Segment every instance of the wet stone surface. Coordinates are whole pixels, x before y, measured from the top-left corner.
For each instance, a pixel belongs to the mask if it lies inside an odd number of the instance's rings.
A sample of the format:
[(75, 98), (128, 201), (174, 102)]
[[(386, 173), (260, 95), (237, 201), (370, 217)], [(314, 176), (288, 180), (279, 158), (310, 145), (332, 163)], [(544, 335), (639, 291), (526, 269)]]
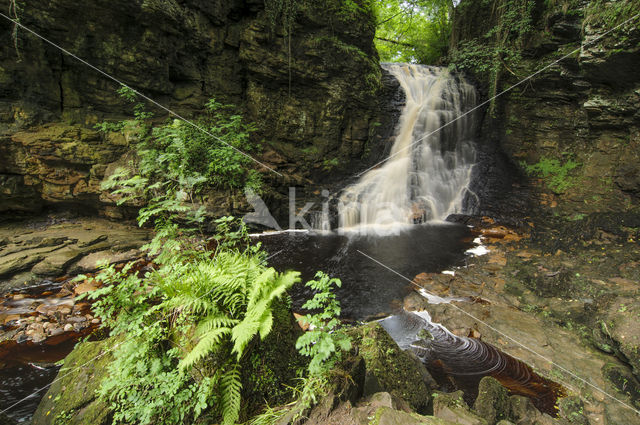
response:
[[(534, 371), (564, 385), (571, 394), (584, 402), (585, 423), (640, 423), (640, 419), (633, 410), (639, 408), (638, 363), (640, 328), (638, 324), (639, 298), (640, 249), (637, 243), (637, 228), (621, 225), (608, 227), (593, 225), (594, 222), (608, 223), (601, 217), (589, 217), (590, 224), (568, 222), (566, 226), (531, 228), (528, 233), (495, 225), (490, 219), (475, 228), (490, 252), (467, 262), (467, 267), (456, 268), (447, 273), (425, 273), (417, 275), (413, 282), (425, 291), (445, 299), (463, 299), (452, 303), (430, 304), (418, 292), (405, 298), (404, 307), (410, 310), (428, 310), (434, 322), (443, 324), (458, 336), (480, 338), (532, 366)], [(576, 232), (582, 226), (588, 227), (590, 232)]]
[(47, 216), (24, 221), (0, 224), (0, 294), (34, 284), (46, 279), (57, 278), (66, 274), (74, 274), (95, 271), (99, 261), (120, 262), (135, 258), (140, 255), (138, 249), (149, 240), (150, 231), (139, 228), (132, 223), (121, 223), (95, 218), (55, 216)]

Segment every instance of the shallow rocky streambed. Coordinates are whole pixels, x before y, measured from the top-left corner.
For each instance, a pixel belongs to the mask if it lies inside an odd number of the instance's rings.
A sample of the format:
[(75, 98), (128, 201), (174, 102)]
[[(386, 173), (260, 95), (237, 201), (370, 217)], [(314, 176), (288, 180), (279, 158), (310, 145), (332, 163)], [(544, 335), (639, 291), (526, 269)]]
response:
[[(492, 414), (523, 424), (579, 423), (588, 424), (640, 424), (635, 408), (638, 398), (638, 328), (633, 313), (639, 311), (635, 300), (640, 263), (634, 234), (598, 233), (577, 249), (559, 235), (552, 246), (536, 241), (542, 229), (501, 227), (489, 219), (469, 219), (465, 225), (451, 223), (420, 225), (399, 233), (379, 237), (293, 232), (259, 236), (277, 269), (300, 269), (307, 280), (319, 269), (343, 279), (344, 286), (338, 294), (343, 306), (344, 319), (355, 324), (389, 317), (381, 322), (401, 348), (422, 357), (414, 342), (423, 338), (429, 350), (428, 359), (422, 358), (429, 375), (420, 391), (404, 389), (402, 398), (384, 376), (363, 379), (360, 397), (347, 405), (339, 398), (321, 416), (316, 409), (308, 414), (333, 424), (375, 413), (401, 422), (403, 411), (420, 423), (432, 423), (429, 415), (416, 419), (415, 410), (457, 423), (484, 424), (488, 413), (478, 404), (484, 393), (501, 394), (506, 387), (513, 398)], [(3, 409), (51, 383), (60, 367), (55, 363), (65, 357), (79, 338), (90, 334), (99, 324), (86, 301), (75, 299), (78, 295), (96, 288), (89, 283), (69, 281), (71, 274), (95, 271), (98, 259), (121, 262), (141, 256), (137, 249), (147, 238), (146, 232), (121, 224), (85, 219), (52, 220), (6, 225), (2, 258), (16, 255), (40, 257), (45, 248), (72, 260), (59, 263), (58, 276), (37, 274), (36, 260), (30, 268), (4, 273), (5, 291), (0, 302), (0, 366), (2, 405)], [(44, 395), (45, 401), (39, 412), (52, 407), (51, 401), (62, 389), (58, 383), (45, 395), (46, 389), (10, 409), (9, 416), (19, 421), (28, 421)], [(404, 311), (416, 311), (430, 323), (408, 336)], [(294, 310), (299, 308), (307, 293), (301, 287), (293, 291)], [(402, 405), (403, 400), (422, 400), (423, 408)], [(495, 377), (503, 386), (481, 379), (485, 375)], [(395, 355), (380, 361), (402, 364)], [(438, 322), (448, 329), (438, 337)], [(39, 415), (36, 423), (50, 423)], [(374, 332), (378, 340), (384, 330)], [(71, 247), (82, 253), (71, 254)]]

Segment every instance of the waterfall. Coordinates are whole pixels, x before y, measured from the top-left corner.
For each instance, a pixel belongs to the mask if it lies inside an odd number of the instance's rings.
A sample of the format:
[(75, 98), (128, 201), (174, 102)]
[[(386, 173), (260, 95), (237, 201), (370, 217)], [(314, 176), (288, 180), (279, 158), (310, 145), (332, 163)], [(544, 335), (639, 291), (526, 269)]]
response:
[(406, 96), (406, 103), (396, 130), (396, 136), (388, 160), (380, 166), (365, 173), (358, 182), (346, 188), (340, 197), (339, 212), (341, 230), (355, 230), (366, 234), (373, 229), (403, 227), (410, 224), (432, 220), (443, 220), (450, 214), (462, 212), (462, 204), (468, 189), (472, 167), (475, 160), (475, 152), (472, 142), (474, 122), (472, 114), (461, 116), (475, 105), (476, 95), (474, 87), (458, 76), (452, 76), (446, 68), (404, 64), (385, 64), (385, 68), (397, 78)]

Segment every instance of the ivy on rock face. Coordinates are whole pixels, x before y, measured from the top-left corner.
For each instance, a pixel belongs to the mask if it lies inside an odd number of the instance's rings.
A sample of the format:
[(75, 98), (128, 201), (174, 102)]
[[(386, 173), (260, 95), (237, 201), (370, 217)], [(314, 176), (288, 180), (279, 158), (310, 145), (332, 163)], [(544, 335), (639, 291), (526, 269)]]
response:
[[(528, 36), (533, 28), (533, 16), (536, 5), (535, 0), (480, 0), (482, 7), (491, 10), (491, 19), (497, 23), (479, 37), (462, 42), (450, 52), (450, 67), (455, 70), (468, 72), (475, 75), (486, 75), (489, 86), (490, 96), (494, 97), (498, 92), (502, 74), (506, 71), (515, 75), (514, 71), (522, 58), (522, 51)], [(469, 7), (471, 3), (462, 3), (457, 7)], [(494, 112), (495, 104), (492, 99), (490, 111)]]

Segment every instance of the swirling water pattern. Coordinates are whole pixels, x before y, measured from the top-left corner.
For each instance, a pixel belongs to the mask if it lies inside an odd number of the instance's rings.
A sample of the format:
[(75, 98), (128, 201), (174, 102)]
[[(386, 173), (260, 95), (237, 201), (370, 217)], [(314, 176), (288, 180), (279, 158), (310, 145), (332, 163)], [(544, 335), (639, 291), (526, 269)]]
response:
[(406, 312), (386, 319), (381, 322), (401, 348), (413, 351), (422, 361), (440, 384), (450, 390), (462, 389), (468, 402), (473, 402), (477, 395), (477, 386), (482, 377), (491, 376), (496, 379), (512, 393), (529, 397), (538, 409), (553, 416), (557, 415), (556, 404), (558, 398), (566, 395), (565, 389), (560, 385), (537, 374), (527, 364), (503, 352), (494, 346), (475, 338), (456, 336), (441, 325), (433, 322), (427, 312)]

